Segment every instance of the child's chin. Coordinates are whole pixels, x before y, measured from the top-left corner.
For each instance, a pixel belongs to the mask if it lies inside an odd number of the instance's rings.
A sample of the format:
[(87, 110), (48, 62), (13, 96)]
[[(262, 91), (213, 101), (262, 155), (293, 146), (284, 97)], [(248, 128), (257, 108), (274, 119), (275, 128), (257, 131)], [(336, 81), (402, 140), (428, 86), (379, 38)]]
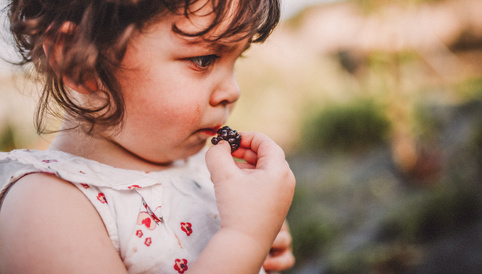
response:
[(174, 161), (179, 160), (183, 160), (195, 155), (202, 151), (206, 146), (207, 141), (204, 142), (197, 145), (193, 146), (186, 150), (181, 154), (176, 157), (177, 158), (172, 160)]

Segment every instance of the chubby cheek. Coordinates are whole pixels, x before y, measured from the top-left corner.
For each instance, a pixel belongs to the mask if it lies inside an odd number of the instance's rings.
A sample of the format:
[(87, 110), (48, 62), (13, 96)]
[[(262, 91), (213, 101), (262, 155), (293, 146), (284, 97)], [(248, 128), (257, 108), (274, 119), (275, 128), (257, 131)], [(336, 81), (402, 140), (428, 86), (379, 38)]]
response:
[(201, 105), (192, 102), (189, 104), (165, 104), (154, 106), (150, 105), (146, 104), (140, 104), (136, 111), (132, 109), (131, 110), (130, 120), (131, 126), (134, 124), (138, 125), (133, 127), (139, 132), (143, 132), (147, 131), (151, 134), (160, 134), (164, 135), (169, 134), (172, 136), (162, 136), (166, 139), (188, 137), (183, 135), (192, 133), (192, 130), (197, 130), (202, 120), (203, 113)]
[(200, 105), (193, 105), (195, 106), (190, 106), (190, 111), (188, 111), (183, 115), (182, 119), (185, 124), (191, 125), (195, 125), (199, 123), (201, 116), (202, 118), (202, 113)]
[(200, 126), (202, 122), (201, 118), (202, 108), (199, 105), (195, 106), (185, 106), (181, 107), (182, 111), (178, 108), (172, 107), (167, 107), (155, 110), (139, 112), (135, 115), (130, 115), (120, 136), (118, 142), (129, 150), (134, 151), (136, 154), (153, 162), (160, 162), (172, 160), (186, 156), (193, 153), (192, 149), (194, 144), (191, 136)]
[[(126, 119), (125, 129), (129, 129), (129, 134), (142, 135), (150, 140), (144, 140), (147, 142), (153, 142), (161, 139), (174, 145), (177, 142), (186, 138), (191, 134), (193, 130), (198, 130), (203, 120), (204, 112), (208, 104), (206, 99), (199, 95), (199, 91), (176, 85), (177, 82), (169, 81), (162, 79), (157, 79), (154, 81), (147, 76), (147, 72), (144, 76), (140, 75), (136, 83), (140, 83), (135, 87), (128, 86), (125, 93), (126, 111)], [(132, 84), (128, 80), (127, 85)]]
[(165, 123), (182, 127), (191, 125), (193, 126), (197, 125), (200, 121), (202, 116), (202, 109), (201, 105), (196, 102), (187, 102), (183, 104), (169, 104), (165, 105), (161, 108), (156, 111), (158, 113), (157, 118), (164, 120)]

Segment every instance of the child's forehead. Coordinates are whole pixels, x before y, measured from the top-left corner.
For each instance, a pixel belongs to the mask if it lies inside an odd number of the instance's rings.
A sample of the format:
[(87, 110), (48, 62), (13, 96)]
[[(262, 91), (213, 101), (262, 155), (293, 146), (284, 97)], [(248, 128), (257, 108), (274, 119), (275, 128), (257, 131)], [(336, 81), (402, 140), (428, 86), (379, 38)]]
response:
[[(207, 48), (219, 52), (230, 52), (240, 48), (246, 50), (251, 45), (251, 36), (246, 36), (246, 32), (232, 33), (228, 36), (223, 36), (224, 33), (230, 22), (221, 22), (207, 32), (201, 35), (185, 35), (185, 33), (198, 33), (203, 31), (213, 22), (213, 18), (209, 15), (194, 15), (192, 14), (187, 17), (184, 15), (174, 15), (172, 14), (155, 21), (144, 29), (141, 33), (148, 34), (153, 34), (154, 36), (166, 34), (176, 43), (184, 46), (201, 47)], [(175, 31), (176, 28), (181, 30), (182, 33)]]
[[(202, 36), (206, 40), (213, 40), (217, 37), (223, 36), (234, 24), (236, 19), (235, 16), (235, 10), (232, 8), (225, 12), (224, 16), (220, 18), (213, 12), (212, 8), (204, 7), (200, 9), (200, 10), (187, 15), (173, 15), (173, 22), (175, 27), (185, 33), (197, 33), (204, 32), (207, 28), (209, 31)], [(243, 35), (241, 33), (235, 33), (235, 32), (230, 35), (235, 40)]]

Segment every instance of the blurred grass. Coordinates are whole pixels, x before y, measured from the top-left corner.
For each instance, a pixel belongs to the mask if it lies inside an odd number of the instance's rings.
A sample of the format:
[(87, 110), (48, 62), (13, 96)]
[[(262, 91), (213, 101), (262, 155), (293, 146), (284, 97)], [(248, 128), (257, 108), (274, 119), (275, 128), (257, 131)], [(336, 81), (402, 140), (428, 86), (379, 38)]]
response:
[[(0, 96), (3, 98), (0, 101), (0, 135), (3, 141), (0, 145), (3, 151), (9, 150), (15, 148), (35, 148), (42, 149), (46, 148), (53, 136), (48, 135), (40, 136), (37, 135), (33, 125), (36, 93), (36, 85), (31, 81), (27, 80), (23, 75), (13, 71), (12, 74), (2, 75), (0, 78)], [(13, 138), (13, 140), (8, 139)]]
[(363, 149), (367, 149), (374, 145), (378, 145), (388, 141), (388, 135), (390, 123), (385, 116), (385, 112), (382, 107), (376, 105), (373, 101), (363, 100), (355, 100), (344, 104), (334, 104), (321, 109), (319, 114), (307, 118), (302, 130), (299, 139), (299, 143), (303, 150), (332, 151), (355, 151)]
[(9, 151), (17, 147), (16, 144), (16, 139), (15, 132), (13, 126), (9, 123), (8, 122), (0, 132), (0, 151)]

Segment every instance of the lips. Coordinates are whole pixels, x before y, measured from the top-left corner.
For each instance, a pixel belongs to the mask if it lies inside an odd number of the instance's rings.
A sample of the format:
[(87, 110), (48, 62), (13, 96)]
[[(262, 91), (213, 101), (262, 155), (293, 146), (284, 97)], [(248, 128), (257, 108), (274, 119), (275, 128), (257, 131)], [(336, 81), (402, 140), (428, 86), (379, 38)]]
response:
[(204, 134), (210, 136), (215, 136), (217, 134), (217, 130), (221, 127), (219, 126), (214, 126), (216, 127), (208, 128), (204, 128), (199, 130), (199, 132), (203, 133)]

